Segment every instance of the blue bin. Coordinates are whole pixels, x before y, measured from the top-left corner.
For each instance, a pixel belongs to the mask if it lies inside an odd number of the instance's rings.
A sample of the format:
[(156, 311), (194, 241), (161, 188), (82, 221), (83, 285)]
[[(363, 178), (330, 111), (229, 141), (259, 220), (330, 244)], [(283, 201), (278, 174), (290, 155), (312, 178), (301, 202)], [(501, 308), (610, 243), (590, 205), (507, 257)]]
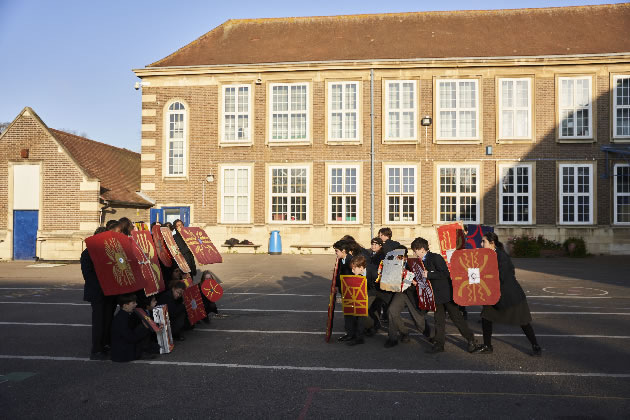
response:
[(269, 254), (272, 255), (281, 255), (282, 253), (282, 247), (280, 233), (278, 230), (273, 230), (275, 231), (271, 231), (271, 233), (269, 241)]

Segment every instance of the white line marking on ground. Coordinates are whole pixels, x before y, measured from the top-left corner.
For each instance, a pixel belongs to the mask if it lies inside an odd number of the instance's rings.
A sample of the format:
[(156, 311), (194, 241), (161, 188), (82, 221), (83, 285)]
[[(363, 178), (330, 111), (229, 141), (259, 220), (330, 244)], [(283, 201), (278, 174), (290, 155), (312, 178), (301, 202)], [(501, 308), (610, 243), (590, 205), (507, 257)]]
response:
[(44, 286), (40, 287), (0, 287), (0, 290), (64, 290), (79, 291), (83, 291), (83, 289), (76, 288), (54, 287), (49, 287)]
[(59, 323), (47, 323), (25, 322), (0, 322), (0, 325), (8, 325), (31, 326), (56, 326), (79, 327), (91, 327), (91, 324), (81, 324)]
[(24, 304), (45, 305), (58, 305), (79, 306), (90, 306), (90, 304), (88, 303), (78, 303), (56, 302), (41, 302), (19, 301), (10, 301), (12, 302), (5, 301), (7, 302), (0, 302), (0, 304)]
[(586, 296), (564, 295), (543, 295), (541, 296), (527, 296), (528, 299), (533, 298), (543, 298), (564, 299), (611, 299), (614, 297), (608, 296)]
[[(148, 360), (138, 360), (129, 363), (136, 364), (143, 364), (169, 366), (203, 367), (249, 369), (256, 369), (286, 371), (329, 372), (356, 373), (392, 373), (409, 374), (460, 375), (464, 374), (468, 375), (543, 376), (578, 377), (623, 378), (630, 379), (630, 373), (571, 372), (535, 371), (513, 371), (437, 370), (419, 370), (364, 368), (347, 368), (341, 367), (335, 368), (319, 366), (264, 365), (228, 363), (194, 362), (183, 362)], [(11, 360), (70, 361), (75, 361), (93, 363), (113, 363), (104, 361), (92, 361), (87, 358), (46, 356), (0, 355), (0, 359)]]
[(578, 287), (571, 287), (566, 290), (569, 291), (575, 291), (578, 293), (572, 293), (556, 292), (548, 289), (558, 289), (558, 287), (553, 287), (549, 286), (541, 289), (546, 292), (558, 295), (573, 296), (580, 296), (584, 294), (581, 290), (579, 291), (575, 289), (589, 290), (594, 291), (601, 292), (603, 293), (597, 293), (596, 297), (597, 296), (601, 296), (608, 295), (608, 291), (601, 289), (577, 286)]

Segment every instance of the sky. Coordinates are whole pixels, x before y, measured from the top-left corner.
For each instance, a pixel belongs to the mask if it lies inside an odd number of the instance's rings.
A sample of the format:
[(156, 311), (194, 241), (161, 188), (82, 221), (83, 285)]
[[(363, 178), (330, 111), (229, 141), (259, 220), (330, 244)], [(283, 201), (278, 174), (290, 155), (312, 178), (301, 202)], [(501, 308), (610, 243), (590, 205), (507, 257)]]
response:
[(71, 131), (95, 140), (140, 152), (141, 92), (134, 89), (135, 82), (140, 81), (131, 70), (141, 68), (166, 56), (230, 19), (300, 16), (326, 16), (333, 15), (451, 10), (553, 7), (613, 3), (615, 1), (502, 1), (480, 0), (474, 2), (457, 0), (425, 1), (397, 0), (323, 0), (315, 1), (261, 0), (257, 1), (191, 0), (180, 1), (144, 0), (73, 1), (67, 0), (0, 0), (0, 123), (12, 121), (25, 106), (30, 106), (50, 128)]

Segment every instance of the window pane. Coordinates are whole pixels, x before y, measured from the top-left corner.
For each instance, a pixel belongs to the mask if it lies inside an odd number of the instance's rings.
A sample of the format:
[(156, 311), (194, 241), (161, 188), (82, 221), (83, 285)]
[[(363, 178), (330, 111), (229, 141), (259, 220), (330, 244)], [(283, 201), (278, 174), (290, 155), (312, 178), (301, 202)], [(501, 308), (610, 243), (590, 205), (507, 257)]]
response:
[(345, 220), (348, 221), (356, 221), (357, 219), (357, 200), (356, 196), (347, 196), (346, 199), (345, 212), (346, 216)]
[(560, 93), (561, 107), (569, 107), (573, 106), (573, 80), (562, 79), (560, 86), (561, 86)]
[(351, 84), (347, 84), (346, 86), (345, 99), (345, 109), (353, 110), (357, 109), (357, 85), (353, 83)]
[(231, 87), (232, 88), (225, 88), (225, 112), (235, 112), (235, 102), (236, 104), (235, 88)]
[(440, 111), (440, 135), (443, 137), (456, 137), (456, 111)]
[(400, 109), (400, 87), (399, 83), (393, 82), (389, 82), (388, 87), (389, 85), (389, 92), (388, 105), (389, 109)]
[(527, 110), (517, 110), (516, 113), (516, 119), (515, 123), (516, 135), (518, 137), (529, 137), (529, 119), (528, 114), (529, 114)]
[(247, 195), (249, 190), (248, 185), (249, 180), (248, 173), (248, 169), (238, 169), (237, 194), (242, 195)]
[(452, 196), (440, 196), (440, 221), (452, 221), (456, 220), (456, 197)]
[(291, 193), (297, 193), (304, 194), (307, 192), (306, 185), (306, 169), (302, 168), (298, 168), (296, 169), (291, 169)]
[(341, 110), (342, 108), (342, 85), (340, 84), (335, 84), (331, 85), (331, 106), (332, 110)]
[(277, 169), (272, 169), (272, 193), (288, 193), (288, 170), (285, 168), (281, 168)]
[(403, 82), (403, 108), (407, 108), (407, 109), (415, 107), (414, 106), (414, 83), (409, 82), (405, 82), (404, 84)]
[(235, 174), (235, 170), (233, 169), (225, 169), (224, 172), (224, 192), (231, 195), (235, 194), (235, 187), (236, 183)]
[(399, 113), (397, 112), (390, 112), (389, 115), (389, 137), (392, 138), (400, 137), (400, 128)]
[(460, 107), (465, 108), (475, 108), (476, 102), (476, 92), (475, 87), (476, 83), (472, 81), (467, 81), (463, 82), (459, 82)]
[(272, 99), (273, 103), (272, 108), (273, 111), (288, 111), (288, 86), (272, 86)]
[(226, 140), (234, 140), (236, 135), (235, 115), (226, 115), (225, 118), (224, 135)]
[(341, 196), (332, 196), (331, 199), (331, 221), (335, 222), (336, 221), (341, 222), (343, 219), (342, 211), (343, 207), (343, 197)]
[(504, 138), (508, 138), (513, 137), (513, 127), (514, 123), (513, 118), (514, 111), (510, 110), (503, 110), (501, 116), (502, 116), (501, 127), (501, 136)]
[(514, 222), (515, 217), (514, 212), (514, 196), (503, 196), (502, 204), (503, 218), (503, 222)]
[(389, 168), (388, 183), (388, 193), (399, 193), (400, 191), (400, 168)]
[(248, 112), (249, 100), (248, 101), (249, 95), (249, 88), (247, 87), (239, 87), (238, 100), (238, 111), (241, 112)]
[(514, 81), (503, 80), (502, 83), (502, 106), (510, 108), (514, 106), (514, 96), (513, 87)]
[(441, 81), (439, 82), (440, 102), (440, 108), (456, 108), (456, 82)]
[(399, 221), (400, 221), (400, 197), (398, 196), (390, 196), (388, 202), (388, 221), (392, 222)]
[(528, 87), (529, 83), (525, 80), (516, 82), (516, 107), (529, 107), (529, 96)]
[(347, 168), (346, 170), (345, 185), (345, 192), (348, 193), (356, 193), (357, 189), (357, 185), (356, 187), (357, 182), (356, 169), (354, 168)]
[(346, 113), (345, 116), (345, 138), (350, 138), (348, 139), (356, 138), (357, 136), (357, 126), (356, 115), (355, 111), (350, 113)]
[(440, 168), (440, 193), (456, 193), (456, 168)]

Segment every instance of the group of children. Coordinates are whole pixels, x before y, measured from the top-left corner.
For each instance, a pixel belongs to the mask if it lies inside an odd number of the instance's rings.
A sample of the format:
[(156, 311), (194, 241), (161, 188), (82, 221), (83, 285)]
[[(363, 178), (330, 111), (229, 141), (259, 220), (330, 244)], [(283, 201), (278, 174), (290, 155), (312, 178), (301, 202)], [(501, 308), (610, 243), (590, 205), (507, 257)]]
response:
[(429, 282), (433, 290), (435, 305), (433, 335), (425, 316), (427, 312), (419, 309), (417, 287), (410, 287), (400, 293), (380, 290), (378, 267), (388, 253), (396, 249), (404, 249), (407, 256), (407, 248), (393, 239), (391, 228), (383, 227), (378, 232), (378, 237), (371, 239), (371, 250), (364, 249), (350, 236), (345, 236), (333, 245), (338, 261), (336, 284), (336, 294), (341, 291), (341, 275), (364, 275), (367, 281), (368, 317), (344, 315), (345, 334), (337, 339), (351, 346), (365, 343), (364, 336), (372, 336), (380, 329), (386, 329), (389, 336), (383, 346), (390, 348), (410, 340), (408, 329), (401, 317), (402, 310), (406, 307), (417, 329), (432, 344), (427, 353), (439, 353), (444, 351), (445, 341), (446, 312), (467, 343), (467, 351), (471, 353), (493, 353), (493, 348), (491, 343), (493, 322), (519, 325), (532, 345), (532, 355), (540, 356), (542, 352), (531, 325), (531, 316), (525, 294), (515, 277), (514, 265), (494, 232), (485, 233), (482, 242), (483, 247), (491, 249), (497, 253), (501, 297), (495, 305), (484, 306), (481, 314), (484, 345), (477, 344), (474, 334), (467, 324), (465, 311), (453, 302), (453, 290), (449, 269), (442, 255), (430, 251), (428, 241), (420, 236), (412, 241), (411, 250), (416, 257), (422, 260), (424, 267), (424, 276)]
[[(166, 289), (159, 294), (147, 297), (142, 289), (134, 293), (115, 296), (105, 296), (98, 280), (94, 266), (86, 248), (80, 258), (81, 268), (84, 279), (84, 300), (90, 302), (92, 310), (92, 342), (90, 360), (111, 360), (117, 362), (124, 362), (144, 358), (155, 358), (160, 352), (155, 332), (142, 322), (142, 318), (135, 309), (142, 308), (148, 317), (153, 317), (153, 309), (158, 305), (167, 305), (172, 335), (175, 341), (185, 341), (184, 331), (194, 329), (188, 319), (185, 305), (182, 298), (187, 285), (184, 281), (184, 274), (174, 263), (172, 267), (166, 267), (160, 260), (161, 271), (165, 280)], [(184, 226), (180, 219), (171, 224), (165, 224), (172, 232), (180, 251), (188, 263), (191, 270), (191, 277), (196, 278), (197, 272), (193, 255), (178, 231)], [(93, 235), (108, 231), (119, 232), (129, 236), (135, 227), (131, 220), (125, 217), (118, 220), (111, 220), (103, 227), (97, 228)], [(202, 299), (207, 316), (201, 321), (209, 324), (211, 315), (218, 316), (217, 306), (202, 294)], [(200, 282), (210, 278), (218, 280), (212, 272), (205, 270), (197, 281)], [(117, 305), (121, 308), (116, 312)]]

